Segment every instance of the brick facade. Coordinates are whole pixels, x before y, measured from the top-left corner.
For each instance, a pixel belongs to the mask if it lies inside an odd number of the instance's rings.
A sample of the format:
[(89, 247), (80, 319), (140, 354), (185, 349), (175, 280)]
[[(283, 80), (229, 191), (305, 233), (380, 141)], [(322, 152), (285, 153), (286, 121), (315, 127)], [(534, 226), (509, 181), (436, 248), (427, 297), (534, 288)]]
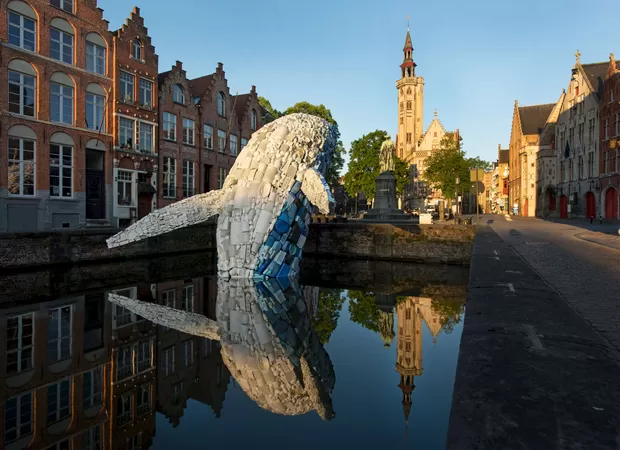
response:
[(601, 156), (599, 164), (600, 174), (601, 202), (601, 214), (608, 219), (618, 219), (619, 210), (618, 206), (620, 189), (620, 66), (612, 53), (605, 79), (600, 105), (599, 135)]

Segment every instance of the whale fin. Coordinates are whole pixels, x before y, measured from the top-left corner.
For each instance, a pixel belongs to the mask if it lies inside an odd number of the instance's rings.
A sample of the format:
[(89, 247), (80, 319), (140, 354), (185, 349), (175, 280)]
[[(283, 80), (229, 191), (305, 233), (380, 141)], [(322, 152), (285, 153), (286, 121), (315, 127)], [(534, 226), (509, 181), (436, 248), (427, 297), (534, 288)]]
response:
[(174, 230), (198, 224), (207, 220), (220, 212), (223, 196), (223, 190), (216, 190), (193, 196), (182, 200), (152, 212), (126, 229), (107, 239), (108, 248), (117, 247), (141, 240), (170, 232)]
[(301, 188), (304, 194), (313, 205), (317, 207), (322, 214), (329, 214), (334, 204), (335, 203), (329, 186), (321, 173), (314, 169), (309, 169), (304, 172)]
[(181, 332), (214, 340), (220, 340), (220, 333), (219, 328), (216, 322), (200, 314), (192, 313), (177, 309), (165, 306), (138, 300), (112, 293), (108, 293), (108, 300), (114, 304), (120, 306), (133, 313), (157, 325), (161, 325)]

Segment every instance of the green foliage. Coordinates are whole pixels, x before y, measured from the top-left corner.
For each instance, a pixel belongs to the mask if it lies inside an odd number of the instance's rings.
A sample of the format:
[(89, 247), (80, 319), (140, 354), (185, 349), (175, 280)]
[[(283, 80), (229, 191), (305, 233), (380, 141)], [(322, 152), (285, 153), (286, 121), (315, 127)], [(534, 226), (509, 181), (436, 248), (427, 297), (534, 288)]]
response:
[(322, 344), (326, 344), (330, 338), (337, 325), (338, 319), (345, 300), (340, 294), (342, 290), (336, 289), (320, 289), (317, 313), (312, 320), (313, 324), (313, 328), (317, 333)]
[(338, 180), (341, 176), (340, 174), (344, 164), (344, 155), (346, 154), (346, 150), (343, 145), (342, 141), (338, 141), (334, 151), (330, 166), (326, 169), (325, 179), (330, 187), (334, 187), (338, 185)]
[(433, 153), (425, 161), (426, 168), (424, 172), (424, 179), (428, 182), (436, 189), (441, 189), (444, 198), (454, 198), (456, 195), (456, 179), (459, 178), (459, 193), (471, 190), (470, 173), (470, 168), (482, 168), (486, 170), (490, 169), (491, 165), (487, 162), (482, 160), (478, 157), (472, 158), (465, 158), (465, 152), (461, 151), (462, 141), (460, 137), (458, 143), (454, 138), (454, 133), (447, 133), (441, 141), (439, 150)]
[(375, 297), (374, 293), (368, 293), (360, 291), (349, 291), (349, 309), (351, 320), (361, 325), (365, 328), (378, 333), (380, 332), (379, 321), (380, 316), (378, 307), (376, 305)]
[[(347, 173), (344, 178), (344, 183), (345, 189), (349, 196), (354, 196), (358, 193), (364, 192), (368, 199), (374, 198), (376, 187), (375, 180), (380, 173), (380, 151), (382, 143), (390, 137), (385, 130), (377, 130), (359, 138), (351, 144), (350, 155), (350, 159)], [(407, 164), (396, 156), (394, 156), (395, 169), (394, 174), (397, 181), (397, 193), (402, 194), (408, 181), (408, 171)]]
[(464, 302), (458, 299), (447, 299), (433, 299), (431, 305), (432, 310), (440, 316), (440, 322), (442, 326), (442, 330), (447, 334), (450, 334), (453, 330), (455, 325), (459, 323), (463, 312)]
[(299, 102), (284, 111), (283, 115), (287, 115), (297, 113), (305, 113), (317, 116), (322, 118), (338, 128), (338, 124), (334, 119), (332, 115), (330, 110), (323, 105), (314, 105), (310, 103), (303, 101), (304, 102)]
[(272, 106), (269, 100), (261, 96), (258, 96), (258, 100), (260, 105), (264, 108), (276, 119), (282, 116), (282, 113), (274, 108)]

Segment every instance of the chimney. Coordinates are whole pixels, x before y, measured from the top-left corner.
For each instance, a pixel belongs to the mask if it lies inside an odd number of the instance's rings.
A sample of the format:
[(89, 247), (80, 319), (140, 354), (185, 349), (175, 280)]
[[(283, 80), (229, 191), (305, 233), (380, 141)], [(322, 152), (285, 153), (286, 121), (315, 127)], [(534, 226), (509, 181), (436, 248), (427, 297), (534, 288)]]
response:
[(133, 14), (138, 15), (140, 15), (140, 8), (136, 6), (134, 6), (133, 9)]
[(256, 86), (254, 85), (252, 85), (251, 89), (251, 93), (254, 94), (256, 94)]
[(175, 66), (180, 70), (184, 69), (183, 68), (182, 65), (182, 62), (178, 60), (177, 59)]

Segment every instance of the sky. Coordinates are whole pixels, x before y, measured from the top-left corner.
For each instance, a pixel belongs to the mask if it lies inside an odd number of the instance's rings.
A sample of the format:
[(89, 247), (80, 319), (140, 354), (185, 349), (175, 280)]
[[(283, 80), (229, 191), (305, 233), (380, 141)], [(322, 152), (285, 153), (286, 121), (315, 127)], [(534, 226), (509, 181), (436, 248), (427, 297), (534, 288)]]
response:
[(399, 77), (409, 15), (417, 75), (424, 77), (424, 125), (430, 124), (435, 108), (446, 130), (460, 129), (467, 156), (479, 156), (489, 161), (497, 159), (497, 145), (508, 148), (514, 102), (524, 105), (555, 102), (568, 84), (576, 50), (580, 50), (582, 63), (608, 61), (611, 51), (620, 57), (620, 0), (598, 0), (589, 4), (580, 0), (450, 0), (417, 2), (402, 0), (229, 0), (225, 1), (203, 0), (98, 0), (112, 31), (119, 28), (129, 15), (134, 5), (139, 7), (159, 57), (159, 72), (169, 70), (176, 60), (182, 61), (188, 77), (193, 78), (214, 72), (218, 62), (222, 62), (231, 92), (247, 93), (256, 84), (258, 94), (268, 99), (276, 109), (283, 110), (299, 101), (325, 105), (338, 123), (342, 139), (347, 150), (351, 142), (374, 130), (386, 130), (394, 140), (397, 129), (397, 94), (395, 83)]

